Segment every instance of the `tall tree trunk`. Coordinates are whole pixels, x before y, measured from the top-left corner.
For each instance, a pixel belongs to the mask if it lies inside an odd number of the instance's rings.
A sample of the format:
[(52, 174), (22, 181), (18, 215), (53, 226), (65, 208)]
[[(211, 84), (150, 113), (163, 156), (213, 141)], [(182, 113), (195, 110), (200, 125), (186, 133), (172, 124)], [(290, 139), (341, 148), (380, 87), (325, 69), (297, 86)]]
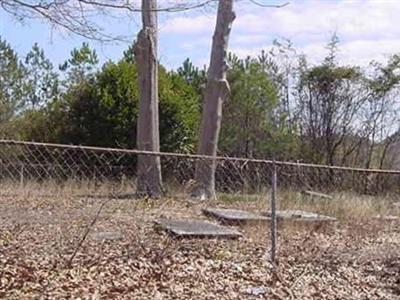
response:
[[(216, 157), (222, 114), (222, 106), (223, 102), (228, 96), (230, 91), (226, 76), (227, 65), (226, 61), (228, 44), (232, 24), (235, 18), (235, 14), (233, 10), (233, 4), (234, 0), (219, 0), (216, 25), (213, 38), (210, 62), (205, 93), (203, 110), (199, 136), (199, 142), (197, 154)], [(215, 180), (216, 162), (214, 158), (207, 160), (197, 160), (195, 176), (196, 185), (191, 196), (202, 198), (200, 199), (215, 198)]]
[[(157, 36), (157, 1), (155, 0), (142, 0), (142, 17), (143, 29), (138, 33), (137, 41), (134, 47), (134, 52), (138, 70), (138, 79), (140, 99), (139, 108), (139, 113), (137, 127), (137, 149), (142, 150), (153, 151), (158, 152), (160, 148), (159, 143), (159, 126), (158, 103), (158, 87)], [(152, 156), (138, 155), (137, 180), (137, 193), (142, 196), (159, 197), (162, 192), (162, 183), (160, 157), (156, 156)]]
[(385, 142), (383, 150), (380, 158), (379, 169), (383, 169), (387, 154), (390, 147), (394, 141), (395, 140), (391, 137), (389, 137)]

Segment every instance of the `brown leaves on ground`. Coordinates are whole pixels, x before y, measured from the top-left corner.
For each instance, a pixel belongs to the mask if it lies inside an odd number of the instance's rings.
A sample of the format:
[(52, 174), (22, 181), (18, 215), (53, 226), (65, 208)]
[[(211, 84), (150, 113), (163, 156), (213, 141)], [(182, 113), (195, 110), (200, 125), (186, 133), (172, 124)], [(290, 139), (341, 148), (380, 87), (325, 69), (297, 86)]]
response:
[[(365, 221), (342, 222), (334, 227), (281, 228), (279, 232), (279, 265), (275, 273), (267, 258), (269, 229), (264, 226), (240, 228), (245, 237), (238, 240), (214, 240), (202, 239), (182, 240), (170, 238), (164, 232), (155, 230), (153, 220), (158, 217), (191, 217), (204, 218), (200, 213), (201, 205), (189, 206), (182, 200), (112, 200), (106, 206), (90, 232), (120, 232), (124, 239), (99, 242), (89, 234), (69, 267), (67, 263), (103, 200), (86, 198), (54, 199), (19, 199), (3, 197), (0, 201), (0, 298), (15, 299), (59, 299), (63, 298), (100, 299), (308, 299), (400, 299), (400, 226), (399, 222)], [(257, 295), (251, 294), (252, 290), (261, 292)]]

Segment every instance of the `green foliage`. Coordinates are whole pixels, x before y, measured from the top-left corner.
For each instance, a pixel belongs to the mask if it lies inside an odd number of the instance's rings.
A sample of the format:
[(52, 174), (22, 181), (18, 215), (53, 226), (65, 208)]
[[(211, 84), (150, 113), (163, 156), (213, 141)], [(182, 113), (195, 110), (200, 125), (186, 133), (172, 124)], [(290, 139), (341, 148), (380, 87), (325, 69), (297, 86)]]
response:
[(55, 128), (53, 127), (55, 123), (51, 122), (49, 118), (54, 117), (45, 109), (43, 108), (39, 110), (30, 109), (26, 110), (22, 116), (17, 118), (13, 120), (7, 124), (7, 138), (19, 140), (46, 141), (51, 141), (53, 140)]
[(8, 43), (0, 37), (0, 126), (12, 119), (16, 115), (19, 113), (25, 104), (24, 100), (27, 92), (27, 87), (24, 81), (26, 70), (19, 60), (17, 55)]
[(172, 72), (168, 74), (162, 67), (159, 73), (160, 117), (160, 136), (161, 150), (166, 151), (194, 152), (197, 138), (196, 138), (200, 116), (200, 98), (195, 88), (189, 85), (179, 76)]
[(297, 99), (297, 106), (298, 122), (301, 129), (302, 142), (301, 147), (305, 157), (310, 161), (317, 163), (324, 163), (332, 165), (337, 163), (340, 150), (343, 146), (346, 140), (354, 134), (352, 127), (357, 117), (361, 107), (363, 106), (366, 100), (364, 89), (364, 78), (362, 72), (358, 67), (350, 66), (340, 66), (336, 60), (338, 38), (335, 34), (328, 46), (329, 54), (320, 65), (312, 66), (308, 66), (306, 59), (302, 58), (298, 69), (299, 79), (296, 86), (294, 95)]
[[(42, 111), (48, 118), (36, 119), (37, 123), (32, 123), (31, 129), (24, 128), (24, 132), (30, 132), (28, 138), (38, 138), (36, 132), (49, 127), (51, 134), (42, 134), (47, 140), (65, 143), (105, 146), (115, 146), (127, 148), (136, 148), (136, 126), (138, 114), (138, 99), (137, 72), (136, 65), (123, 60), (118, 63), (106, 63), (100, 71), (96, 73), (90, 81), (84, 80), (78, 85), (73, 85), (66, 91), (61, 99), (53, 101)], [(160, 142), (162, 151), (173, 151), (188, 152), (193, 150), (195, 141), (196, 127), (199, 115), (198, 97), (194, 89), (179, 77), (160, 68), (159, 76), (160, 88)]]
[(188, 83), (193, 86), (200, 95), (202, 94), (202, 91), (205, 86), (206, 82), (206, 71), (205, 69), (201, 70), (197, 67), (195, 67), (188, 57), (183, 63), (183, 65), (177, 69), (177, 74), (181, 77)]
[(278, 105), (277, 89), (268, 75), (265, 65), (257, 59), (247, 58), (242, 60), (233, 55), (229, 55), (229, 62), (230, 68), (228, 72), (228, 79), (231, 89), (231, 94), (229, 99), (225, 104), (223, 112), (223, 117), (220, 144), (220, 150), (224, 153), (237, 156), (254, 157), (267, 157), (276, 156), (283, 151), (285, 147), (285, 143), (291, 143), (290, 138), (281, 143), (283, 137), (287, 138), (290, 136), (279, 126), (280, 122), (279, 118), (276, 114), (276, 109)]
[(380, 96), (384, 95), (396, 88), (400, 81), (400, 54), (395, 54), (390, 57), (386, 65), (376, 62), (372, 62), (371, 65), (375, 70), (375, 76), (368, 80), (369, 87), (375, 95)]
[[(222, 125), (218, 150), (224, 155), (254, 157), (284, 160), (301, 160), (310, 162), (336, 164), (348, 164), (360, 166), (383, 165), (394, 133), (387, 124), (399, 117), (397, 95), (400, 79), (400, 55), (394, 55), (385, 63), (372, 63), (367, 72), (355, 66), (341, 66), (337, 60), (339, 40), (335, 34), (327, 46), (328, 54), (320, 64), (310, 65), (305, 56), (298, 55), (289, 40), (275, 41), (271, 50), (261, 52), (258, 56), (242, 59), (232, 54), (228, 55), (228, 79), (232, 93), (223, 106)], [(62, 73), (58, 74), (39, 46), (35, 43), (22, 63), (8, 43), (0, 38), (0, 136), (17, 139), (115, 147), (135, 148), (139, 97), (136, 66), (132, 47), (127, 48), (119, 62), (108, 62), (99, 67), (96, 51), (84, 42), (80, 48), (73, 49), (69, 58), (59, 68)], [(162, 151), (177, 152), (194, 152), (196, 143), (203, 93), (207, 78), (207, 70), (197, 67), (187, 58), (177, 70), (168, 72), (161, 65), (159, 71), (159, 85), (160, 143)]]
[(27, 100), (26, 102), (34, 109), (44, 104), (48, 100), (58, 95), (58, 74), (53, 69), (53, 64), (46, 58), (43, 50), (39, 48), (38, 44), (36, 42), (25, 58), (25, 66), (26, 72), (24, 80), (26, 81), (28, 92), (26, 96)]
[(65, 84), (68, 85), (80, 84), (87, 80), (92, 79), (94, 72), (99, 61), (98, 62), (97, 54), (95, 50), (91, 49), (88, 43), (83, 43), (79, 49), (76, 48), (71, 51), (71, 57), (61, 65), (59, 67), (60, 70), (66, 72), (68, 77)]
[(127, 47), (129, 48), (123, 52), (123, 60), (129, 63), (134, 63), (135, 61), (134, 53), (134, 49), (133, 45), (136, 43), (134, 42), (131, 46)]

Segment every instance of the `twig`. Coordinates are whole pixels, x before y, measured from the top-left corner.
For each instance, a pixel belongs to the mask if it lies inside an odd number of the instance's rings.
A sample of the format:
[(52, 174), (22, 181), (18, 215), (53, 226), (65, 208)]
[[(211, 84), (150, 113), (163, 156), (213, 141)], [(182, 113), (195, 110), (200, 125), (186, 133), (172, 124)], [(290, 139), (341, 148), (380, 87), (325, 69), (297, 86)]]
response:
[(285, 285), (286, 283), (282, 277), (279, 273), (279, 270), (274, 267), (273, 272), (273, 279), (274, 277), (275, 281), (279, 281), (282, 285), (283, 289), (286, 291), (289, 296), (289, 299), (294, 299), (294, 297), (293, 293), (291, 289), (286, 287)]
[(73, 253), (68, 261), (67, 266), (71, 267), (72, 262), (83, 243), (86, 239), (90, 231), (90, 230), (94, 225), (98, 219), (99, 216), (101, 212), (104, 207), (111, 199), (106, 199), (101, 205), (98, 210), (95, 216), (90, 224), (87, 228), (84, 234), (78, 244)]
[(167, 251), (170, 247), (172, 243), (172, 241), (171, 239), (167, 237), (166, 239), (167, 243), (166, 244), (156, 255), (153, 260), (153, 262), (157, 262), (157, 263), (161, 261), (164, 257)]
[(254, 0), (248, 0), (255, 5), (266, 8), (282, 8), (290, 4), (288, 3), (290, 2), (288, 2), (281, 4), (274, 5), (272, 4), (264, 4), (258, 1)]
[(310, 262), (309, 264), (307, 264), (305, 268), (303, 270), (292, 283), (288, 288), (293, 294), (293, 289), (297, 284), (308, 272), (310, 268), (311, 264)]

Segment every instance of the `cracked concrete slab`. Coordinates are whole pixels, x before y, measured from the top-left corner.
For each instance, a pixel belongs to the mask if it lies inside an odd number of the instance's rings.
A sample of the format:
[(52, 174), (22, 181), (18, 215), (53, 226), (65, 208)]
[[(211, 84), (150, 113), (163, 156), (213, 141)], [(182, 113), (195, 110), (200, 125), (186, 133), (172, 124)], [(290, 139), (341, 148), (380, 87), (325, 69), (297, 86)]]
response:
[[(277, 220), (288, 221), (293, 221), (298, 222), (296, 221), (305, 222), (333, 222), (337, 221), (337, 219), (333, 217), (319, 214), (300, 210), (280, 210), (276, 211)], [(272, 216), (271, 215), (271, 212), (267, 212), (264, 214), (268, 217)]]
[(266, 222), (270, 221), (270, 218), (254, 213), (246, 211), (233, 209), (215, 208), (206, 208), (202, 209), (202, 213), (207, 216), (209, 216), (217, 219), (223, 223), (232, 224), (257, 223), (260, 222)]
[(217, 225), (213, 223), (201, 220), (191, 219), (164, 219), (155, 221), (156, 224), (169, 233), (175, 236), (179, 237), (196, 238), (194, 237), (220, 238), (238, 238), (242, 236), (240, 232), (225, 226)]

